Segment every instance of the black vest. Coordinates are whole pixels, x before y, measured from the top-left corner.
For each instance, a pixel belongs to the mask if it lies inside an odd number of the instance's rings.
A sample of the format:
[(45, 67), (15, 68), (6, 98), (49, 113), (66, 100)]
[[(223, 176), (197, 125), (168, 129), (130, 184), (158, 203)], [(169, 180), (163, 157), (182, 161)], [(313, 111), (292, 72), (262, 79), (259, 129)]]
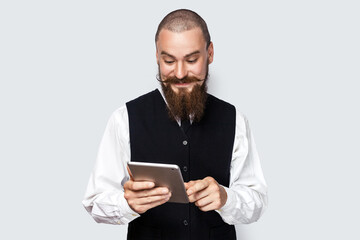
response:
[[(129, 117), (129, 121), (131, 156), (131, 161), (177, 164), (181, 170), (184, 181), (196, 180), (211, 176), (220, 184), (229, 187), (230, 169), (235, 133), (235, 107), (209, 94), (207, 99), (205, 113), (201, 121), (192, 124), (185, 134), (176, 122), (169, 119), (165, 101), (157, 89), (126, 104)], [(216, 239), (227, 240), (236, 239), (234, 226), (226, 224), (218, 213), (214, 211), (204, 212), (193, 204), (167, 203), (149, 210), (133, 221), (129, 223), (128, 232), (128, 239), (182, 239), (190, 239), (199, 240)]]

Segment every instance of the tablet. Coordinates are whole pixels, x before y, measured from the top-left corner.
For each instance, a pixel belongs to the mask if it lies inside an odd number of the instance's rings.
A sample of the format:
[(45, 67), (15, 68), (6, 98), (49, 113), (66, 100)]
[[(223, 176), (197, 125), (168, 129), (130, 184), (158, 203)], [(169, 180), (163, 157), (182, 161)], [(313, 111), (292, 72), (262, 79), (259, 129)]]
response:
[(168, 187), (172, 194), (168, 202), (183, 203), (189, 203), (189, 201), (184, 184), (183, 178), (179, 168), (177, 165), (171, 164), (150, 163), (146, 162), (128, 162), (128, 166), (131, 172), (134, 181), (150, 181), (154, 182), (156, 187)]

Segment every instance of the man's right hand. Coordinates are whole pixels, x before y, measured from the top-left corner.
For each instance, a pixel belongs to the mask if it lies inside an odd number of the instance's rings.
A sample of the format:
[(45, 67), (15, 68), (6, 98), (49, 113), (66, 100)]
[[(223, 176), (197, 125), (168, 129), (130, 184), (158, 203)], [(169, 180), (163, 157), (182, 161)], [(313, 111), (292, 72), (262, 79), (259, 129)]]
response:
[(132, 180), (131, 173), (130, 175), (131, 179), (124, 184), (124, 196), (128, 203), (131, 208), (136, 212), (140, 214), (144, 213), (148, 210), (157, 206), (161, 205), (165, 203), (170, 199), (171, 195), (168, 188), (164, 187), (155, 187), (155, 184), (153, 182), (137, 181)]

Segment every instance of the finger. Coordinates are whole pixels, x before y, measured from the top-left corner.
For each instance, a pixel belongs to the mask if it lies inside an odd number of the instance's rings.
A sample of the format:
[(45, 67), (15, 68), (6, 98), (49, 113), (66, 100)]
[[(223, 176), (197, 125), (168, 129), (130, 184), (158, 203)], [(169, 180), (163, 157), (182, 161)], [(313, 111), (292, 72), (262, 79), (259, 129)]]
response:
[(159, 187), (148, 190), (142, 190), (135, 192), (135, 196), (138, 198), (148, 197), (153, 196), (158, 196), (165, 195), (169, 193), (169, 189), (165, 187)]
[(209, 196), (202, 198), (196, 201), (195, 200), (195, 205), (200, 208), (202, 208), (214, 202), (214, 199)]
[(157, 206), (161, 205), (167, 202), (169, 199), (165, 198), (165, 199), (155, 202), (154, 202), (150, 204), (149, 205), (149, 209), (152, 208), (156, 207)]
[(144, 181), (131, 181), (131, 183), (129, 185), (130, 190), (137, 191), (141, 190), (150, 189), (154, 187), (156, 185), (152, 182)]
[(195, 202), (201, 199), (209, 196), (210, 194), (210, 192), (206, 190), (209, 188), (205, 189), (201, 191), (194, 193), (188, 196), (189, 197), (189, 201), (191, 202)]
[(204, 206), (198, 208), (200, 209), (200, 210), (205, 212), (209, 211), (216, 210), (215, 205), (213, 202), (211, 203), (210, 203)]
[(167, 202), (170, 199), (165, 198), (165, 199), (159, 201), (153, 202), (149, 204), (143, 205), (138, 205), (134, 207), (134, 211), (141, 214), (142, 213), (143, 213), (150, 209), (163, 204)]
[(158, 201), (166, 200), (166, 201), (170, 199), (171, 195), (171, 193), (169, 193), (165, 195), (150, 196), (152, 197), (139, 198), (136, 200), (136, 204), (140, 205), (144, 205), (151, 204), (155, 202), (160, 202)]
[(184, 183), (186, 191), (189, 187), (190, 187), (194, 185), (195, 183), (195, 181), (189, 181), (191, 182), (186, 182)]
[(192, 186), (187, 190), (187, 194), (190, 196), (192, 194), (202, 190), (206, 188), (207, 186), (208, 188), (209, 183), (207, 181), (203, 180), (200, 180), (198, 181)]

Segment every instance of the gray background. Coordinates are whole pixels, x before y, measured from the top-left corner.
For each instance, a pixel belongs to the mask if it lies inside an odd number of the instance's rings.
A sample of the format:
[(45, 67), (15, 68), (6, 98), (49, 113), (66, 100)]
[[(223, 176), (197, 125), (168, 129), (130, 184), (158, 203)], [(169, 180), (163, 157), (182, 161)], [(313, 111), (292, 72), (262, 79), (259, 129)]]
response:
[(90, 1), (70, 0), (54, 1), (14, 1), (0, 2), (0, 100), (1, 122), (0, 126), (1, 192), (0, 202), (1, 239), (125, 239), (127, 227), (96, 224), (80, 204), (96, 157), (99, 143), (108, 119), (112, 112), (126, 102), (157, 87), (154, 36), (157, 25), (165, 14), (177, 8), (189, 8), (195, 10), (207, 21), (215, 48), (215, 59), (210, 68), (210, 92), (232, 103), (249, 118), (262, 162), (263, 169), (269, 188), (269, 208), (260, 221), (251, 225), (237, 226), (239, 238), (244, 240), (271, 239), (359, 239), (359, 160), (359, 66), (360, 62), (359, 1), (322, 1), (318, 0), (286, 1), (216, 1)]

